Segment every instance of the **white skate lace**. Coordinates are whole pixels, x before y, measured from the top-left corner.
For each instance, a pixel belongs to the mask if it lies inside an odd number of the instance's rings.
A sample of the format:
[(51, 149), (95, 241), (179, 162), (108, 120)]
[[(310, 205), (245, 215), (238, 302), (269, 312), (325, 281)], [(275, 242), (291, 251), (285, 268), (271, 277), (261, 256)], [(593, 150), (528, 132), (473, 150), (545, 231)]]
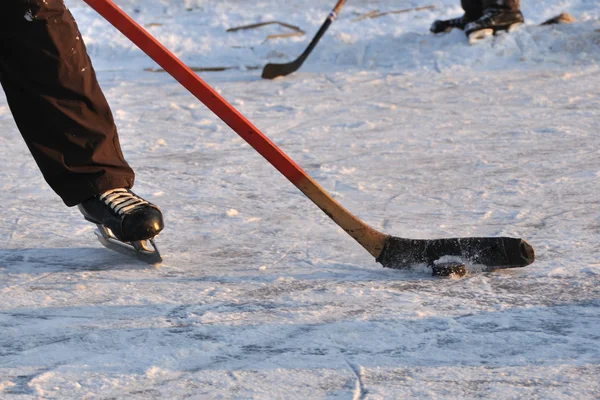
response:
[(131, 192), (126, 189), (115, 189), (104, 192), (99, 198), (115, 212), (119, 215), (125, 214), (133, 210), (141, 207), (150, 203)]

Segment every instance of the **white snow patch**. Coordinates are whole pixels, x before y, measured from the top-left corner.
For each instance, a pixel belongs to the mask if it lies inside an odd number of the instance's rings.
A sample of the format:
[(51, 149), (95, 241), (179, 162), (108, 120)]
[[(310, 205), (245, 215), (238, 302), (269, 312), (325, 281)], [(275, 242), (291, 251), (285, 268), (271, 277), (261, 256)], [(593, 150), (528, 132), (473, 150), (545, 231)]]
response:
[(14, 382), (6, 380), (2, 380), (4, 381), (0, 381), (0, 391), (4, 392), (5, 390), (13, 387), (17, 385)]

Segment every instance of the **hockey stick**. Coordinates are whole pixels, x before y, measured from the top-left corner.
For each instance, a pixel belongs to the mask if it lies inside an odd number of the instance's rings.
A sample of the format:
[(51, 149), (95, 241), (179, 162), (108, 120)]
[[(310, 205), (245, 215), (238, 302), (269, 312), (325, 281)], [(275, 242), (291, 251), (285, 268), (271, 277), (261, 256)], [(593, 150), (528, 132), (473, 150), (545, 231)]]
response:
[(298, 70), (317, 44), (328, 28), (338, 15), (346, 1), (347, 0), (339, 0), (324, 22), (321, 27), (304, 52), (295, 60), (289, 63), (283, 64), (276, 64), (270, 63), (265, 66), (262, 73), (262, 78), (269, 79), (273, 79), (280, 76), (286, 76)]
[(385, 267), (394, 268), (408, 268), (415, 263), (426, 263), (431, 265), (443, 256), (457, 256), (474, 263), (481, 264), (494, 268), (523, 267), (534, 261), (534, 250), (528, 243), (520, 239), (503, 237), (491, 238), (459, 238), (424, 240), (406, 239), (390, 236), (373, 229), (348, 211), (335, 200), (314, 180), (257, 128), (205, 82), (110, 0), (84, 0), (93, 8), (119, 30), (170, 74), (257, 151), (312, 201), (326, 214), (352, 237)]

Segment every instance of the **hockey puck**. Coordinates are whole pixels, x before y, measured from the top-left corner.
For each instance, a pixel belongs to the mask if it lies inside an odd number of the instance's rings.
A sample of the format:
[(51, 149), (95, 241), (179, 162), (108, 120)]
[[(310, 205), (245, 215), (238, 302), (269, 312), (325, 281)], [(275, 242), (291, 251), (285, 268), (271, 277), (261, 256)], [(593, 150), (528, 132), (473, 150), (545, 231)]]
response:
[(442, 263), (437, 263), (432, 266), (432, 276), (437, 276), (444, 277), (454, 275), (461, 277), (465, 275), (467, 271), (465, 264), (460, 262), (446, 262)]

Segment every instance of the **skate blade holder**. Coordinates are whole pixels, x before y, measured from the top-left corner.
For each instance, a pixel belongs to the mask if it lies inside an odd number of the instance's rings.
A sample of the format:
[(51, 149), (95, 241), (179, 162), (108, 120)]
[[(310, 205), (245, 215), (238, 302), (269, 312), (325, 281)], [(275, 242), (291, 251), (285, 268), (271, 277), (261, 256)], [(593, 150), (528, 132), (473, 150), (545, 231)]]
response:
[(502, 29), (498, 29), (488, 28), (479, 30), (472, 33), (468, 36), (469, 44), (473, 44), (477, 42), (485, 39), (492, 36), (498, 35), (502, 33), (510, 33), (515, 31), (519, 26), (524, 24), (520, 22), (512, 24), (507, 27)]
[(107, 228), (101, 225), (97, 225), (97, 230), (94, 232), (102, 245), (109, 249), (128, 256), (133, 256), (140, 260), (149, 264), (158, 264), (162, 262), (162, 258), (153, 238), (141, 241), (123, 242), (117, 239), (109, 228)]
[(494, 30), (490, 28), (486, 29), (482, 29), (474, 32), (469, 35), (468, 38), (470, 44), (473, 44), (477, 42), (492, 36), (494, 35)]

